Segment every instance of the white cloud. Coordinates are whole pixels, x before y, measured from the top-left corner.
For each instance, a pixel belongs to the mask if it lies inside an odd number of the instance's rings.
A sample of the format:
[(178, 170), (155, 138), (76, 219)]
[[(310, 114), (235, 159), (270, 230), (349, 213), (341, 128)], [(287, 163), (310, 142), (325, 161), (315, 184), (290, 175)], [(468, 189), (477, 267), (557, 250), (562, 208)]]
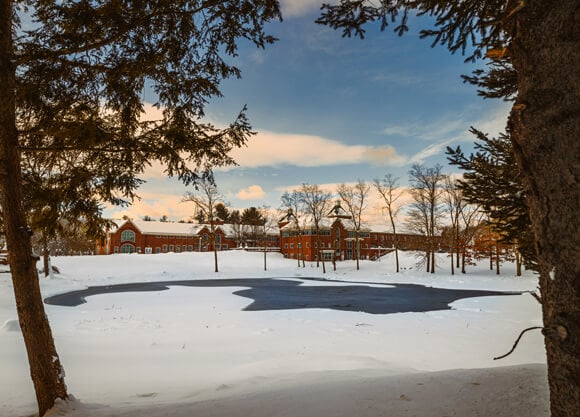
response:
[(322, 2), (319, 0), (281, 0), (282, 14), (284, 18), (293, 17), (297, 17), (302, 16), (314, 10), (318, 10)]
[(265, 197), (265, 193), (261, 186), (257, 185), (252, 185), (248, 187), (239, 191), (236, 195), (239, 199), (244, 200), (260, 200)]
[(247, 147), (233, 150), (231, 154), (240, 166), (248, 168), (254, 168), (264, 166), (291, 165), (306, 167), (313, 167), (365, 163), (370, 163), (376, 165), (403, 165), (407, 158), (398, 154), (395, 148), (391, 146), (378, 147), (365, 145), (347, 145), (333, 140), (311, 135), (291, 134), (283, 134), (263, 131), (250, 139)]
[(139, 219), (146, 215), (156, 220), (165, 214), (172, 220), (180, 220), (190, 218), (193, 214), (193, 208), (191, 204), (181, 203), (182, 194), (149, 192), (142, 189), (137, 192), (141, 198), (133, 202), (130, 206), (125, 208), (107, 205), (107, 217), (120, 219), (124, 214), (134, 219)]

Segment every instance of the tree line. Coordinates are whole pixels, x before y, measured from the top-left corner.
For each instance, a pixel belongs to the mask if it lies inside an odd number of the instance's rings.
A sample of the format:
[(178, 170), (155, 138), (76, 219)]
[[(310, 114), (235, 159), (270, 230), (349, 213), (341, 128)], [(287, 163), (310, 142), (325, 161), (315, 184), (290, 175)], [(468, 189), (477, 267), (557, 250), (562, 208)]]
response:
[[(435, 273), (435, 253), (444, 252), (449, 255), (451, 274), (457, 269), (466, 274), (466, 266), (475, 259), (490, 258), (490, 268), (500, 273), (500, 264), (506, 260), (516, 260), (517, 276), (521, 275), (522, 263), (533, 270), (536, 260), (534, 251), (530, 250), (528, 236), (532, 233), (522, 184), (518, 182), (517, 169), (512, 163), (513, 153), (503, 137), (494, 140), (474, 130), (478, 134), (477, 153), (467, 156), (459, 148), (446, 150), (452, 165), (458, 165), (465, 171), (463, 176), (456, 178), (443, 172), (443, 167), (439, 164), (431, 167), (415, 163), (409, 171), (409, 188), (410, 202), (405, 204), (401, 201), (406, 189), (401, 186), (400, 179), (389, 173), (368, 183), (360, 179), (352, 185), (339, 184), (333, 192), (325, 191), (317, 184), (306, 184), (281, 196), (281, 208), (299, 236), (305, 227), (313, 229), (318, 237), (317, 247), (321, 247), (319, 232), (326, 218), (341, 218), (354, 233), (354, 241), (360, 243), (359, 234), (368, 224), (368, 205), (372, 190), (379, 199), (381, 211), (394, 236), (395, 268), (399, 272), (398, 250), (399, 242), (397, 235), (402, 225), (407, 232), (424, 236), (423, 252), (419, 262), (431, 273)], [(359, 269), (360, 245), (355, 244), (357, 269)], [(317, 267), (322, 260), (322, 269), (326, 272), (324, 260), (318, 255)], [(505, 176), (509, 169), (515, 175)], [(298, 256), (298, 265), (301, 257), (304, 267), (304, 256)], [(482, 159), (489, 162), (482, 165)]]

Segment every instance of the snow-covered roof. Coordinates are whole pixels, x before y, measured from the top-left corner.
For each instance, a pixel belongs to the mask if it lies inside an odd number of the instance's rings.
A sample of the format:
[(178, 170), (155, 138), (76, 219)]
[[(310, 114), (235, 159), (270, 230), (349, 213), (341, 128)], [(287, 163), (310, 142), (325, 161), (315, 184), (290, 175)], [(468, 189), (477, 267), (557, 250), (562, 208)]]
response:
[[(116, 225), (118, 229), (130, 221), (142, 234), (155, 235), (173, 235), (177, 236), (182, 235), (188, 235), (186, 236), (197, 235), (204, 228), (210, 229), (210, 224), (178, 223), (172, 222), (148, 221), (140, 220), (123, 220)], [(216, 229), (221, 229), (225, 235), (229, 237), (235, 235), (234, 227), (230, 224), (223, 224), (221, 225), (216, 225)]]
[[(144, 234), (169, 235), (195, 235), (205, 226), (200, 224), (182, 223), (164, 222), (156, 221), (130, 220), (131, 223), (137, 227), (140, 232)], [(128, 221), (126, 221), (118, 226), (121, 227)]]

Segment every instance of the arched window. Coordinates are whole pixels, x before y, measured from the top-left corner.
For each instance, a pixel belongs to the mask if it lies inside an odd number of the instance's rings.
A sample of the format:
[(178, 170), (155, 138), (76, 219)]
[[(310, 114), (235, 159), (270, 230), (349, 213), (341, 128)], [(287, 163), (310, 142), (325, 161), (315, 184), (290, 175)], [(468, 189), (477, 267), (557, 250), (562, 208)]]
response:
[(123, 253), (134, 253), (135, 251), (135, 247), (131, 244), (123, 244), (120, 249), (120, 252)]
[(122, 232), (121, 237), (121, 241), (124, 242), (126, 241), (135, 242), (135, 232), (131, 230), (126, 230)]

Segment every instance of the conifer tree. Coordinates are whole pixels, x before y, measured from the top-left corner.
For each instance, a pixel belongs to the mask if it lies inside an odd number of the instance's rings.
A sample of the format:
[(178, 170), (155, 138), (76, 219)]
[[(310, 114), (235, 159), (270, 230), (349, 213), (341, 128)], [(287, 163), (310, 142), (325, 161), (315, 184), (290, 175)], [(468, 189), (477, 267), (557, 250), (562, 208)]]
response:
[[(211, 167), (235, 163), (227, 153), (233, 148), (243, 145), (252, 132), (243, 108), (230, 125), (222, 129), (203, 121), (205, 104), (212, 98), (221, 96), (219, 85), (223, 79), (240, 76), (239, 69), (228, 63), (227, 57), (236, 56), (239, 39), (246, 39), (261, 48), (276, 40), (264, 32), (264, 24), (280, 17), (279, 4), (276, 0), (174, 1), (62, 1), (0, 0), (0, 196), (16, 302), (41, 417), (60, 398), (67, 398), (64, 376), (43, 307), (31, 245), (31, 231), (23, 205), (24, 198), (21, 154), (42, 155), (47, 161), (68, 158), (71, 153), (79, 153), (82, 163), (93, 176), (92, 183), (99, 199), (116, 204), (131, 201), (140, 183), (139, 176), (154, 160), (161, 163), (168, 174), (190, 184), (202, 178), (210, 178)], [(151, 86), (154, 105), (162, 115), (157, 120), (144, 120), (144, 90)], [(20, 18), (31, 20), (26, 26), (20, 24)]]
[(460, 1), (426, 0), (340, 0), (338, 4), (324, 4), (318, 22), (343, 31), (343, 36), (364, 36), (364, 24), (376, 22), (384, 29), (391, 23), (398, 23), (394, 30), (400, 35), (406, 33), (409, 13), (432, 16), (435, 27), (421, 31), (421, 37), (430, 37), (435, 45), (445, 46), (452, 52), (469, 52), (467, 60), (474, 61), (485, 56), (496, 64), (474, 76), (472, 81), (483, 89), (483, 96), (514, 97), (508, 124), (515, 158), (521, 172), (527, 198), (538, 259), (545, 345), (547, 354), (551, 410), (552, 417), (574, 416), (580, 408), (580, 283), (580, 263), (577, 256), (580, 232), (580, 167), (578, 163), (580, 128), (580, 93), (577, 80), (580, 63), (580, 46), (578, 0), (470, 0)]
[(526, 266), (530, 268), (537, 268), (537, 258), (533, 244), (531, 225), (525, 191), (521, 179), (521, 175), (516, 163), (510, 139), (506, 134), (500, 134), (498, 138), (493, 138), (472, 127), (469, 131), (476, 136), (478, 140), (475, 144), (476, 153), (466, 156), (459, 146), (454, 149), (448, 147), (446, 153), (451, 164), (459, 167), (464, 171), (463, 180), (459, 180), (459, 185), (466, 200), (471, 203), (479, 205), (484, 212), (488, 214), (491, 220), (490, 224), (494, 231), (500, 234), (500, 243), (515, 245), (518, 251), (522, 254)]

